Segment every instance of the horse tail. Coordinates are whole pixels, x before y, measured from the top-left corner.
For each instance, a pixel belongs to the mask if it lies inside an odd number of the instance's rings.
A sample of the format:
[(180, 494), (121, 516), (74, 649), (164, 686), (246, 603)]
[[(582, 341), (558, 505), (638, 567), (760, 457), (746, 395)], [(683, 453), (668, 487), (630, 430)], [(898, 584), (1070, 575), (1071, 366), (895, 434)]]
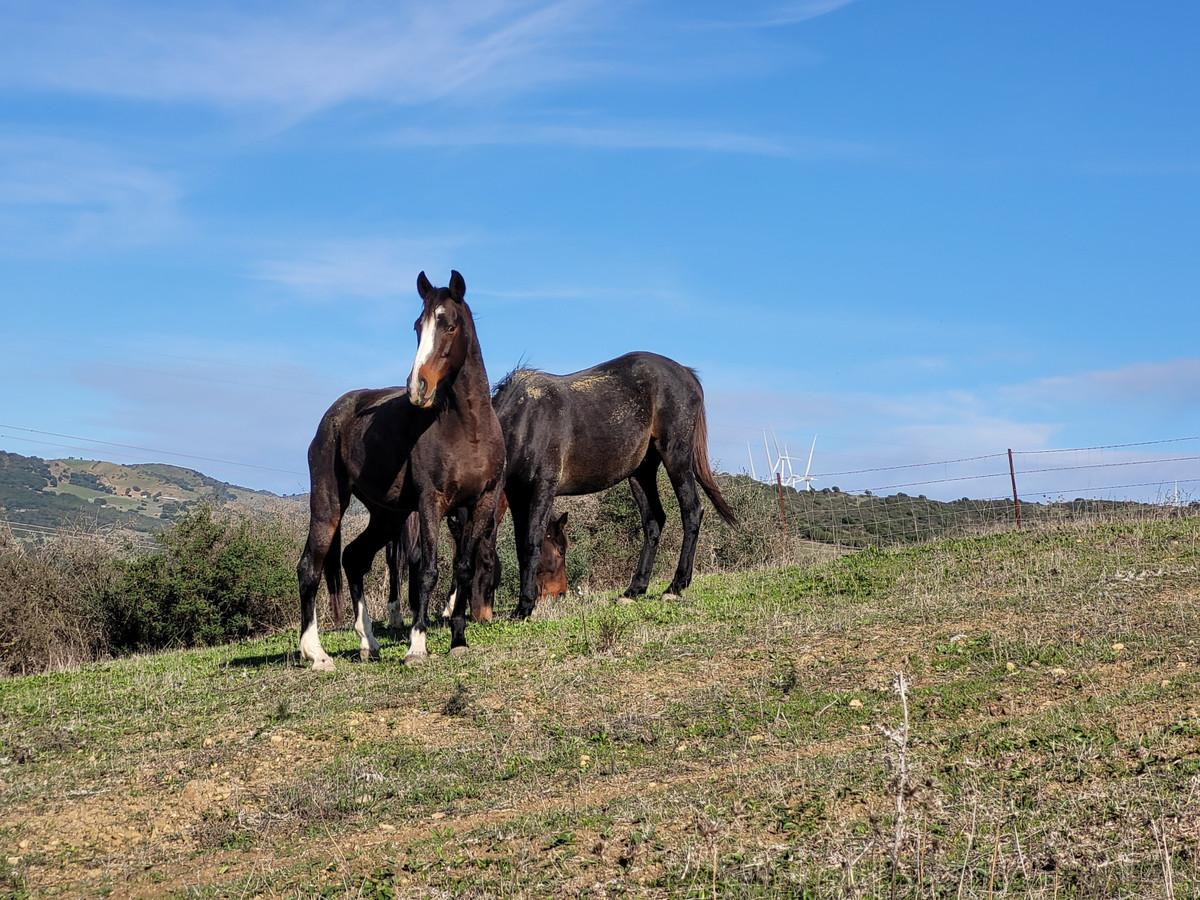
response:
[(701, 393), (701, 401), (696, 417), (693, 433), (693, 446), (692, 463), (695, 476), (720, 516), (726, 523), (733, 525), (737, 523), (737, 517), (723, 496), (711, 468), (708, 456), (708, 448), (706, 414)]

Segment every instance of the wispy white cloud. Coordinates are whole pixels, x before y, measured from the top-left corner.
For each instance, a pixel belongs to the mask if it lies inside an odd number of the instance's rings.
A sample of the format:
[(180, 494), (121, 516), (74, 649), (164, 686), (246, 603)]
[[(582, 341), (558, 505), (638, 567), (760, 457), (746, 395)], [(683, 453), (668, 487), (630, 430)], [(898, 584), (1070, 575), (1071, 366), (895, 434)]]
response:
[(594, 64), (573, 53), (573, 40), (597, 7), (589, 0), (521, 0), (515, 3), (461, 0), (444, 3), (341, 5), (310, 3), (288, 5), (272, 15), (235, 7), (120, 4), (61, 7), (51, 5), (8, 19), (0, 44), (0, 85), (35, 91), (54, 91), (163, 102), (193, 102), (227, 108), (275, 109), (296, 119), (356, 99), (412, 105), (455, 95), (518, 91), (563, 80)]
[(108, 249), (142, 245), (159, 240), (177, 231), (184, 224), (180, 206), (181, 190), (173, 175), (89, 144), (50, 138), (0, 136), (0, 249), (10, 253), (53, 252), (65, 249)]
[(579, 124), (515, 123), (468, 128), (404, 129), (392, 133), (388, 141), (398, 146), (421, 147), (558, 146), (584, 149), (681, 151), (807, 159), (867, 159), (877, 152), (870, 146), (860, 142), (803, 137), (779, 138), (734, 131), (705, 129), (692, 126), (655, 123), (624, 122), (619, 124)]
[(1172, 360), (1137, 363), (1117, 368), (1094, 370), (1065, 375), (1042, 378), (1005, 389), (1003, 395), (1012, 400), (1045, 406), (1083, 403), (1108, 406), (1133, 403), (1144, 406), (1192, 411), (1200, 406), (1200, 358), (1183, 358)]
[(543, 301), (550, 302), (597, 302), (610, 303), (617, 302), (681, 304), (689, 299), (681, 292), (673, 289), (638, 286), (635, 291), (625, 287), (610, 287), (593, 285), (583, 286), (562, 285), (558, 287), (546, 287), (503, 289), (476, 289), (473, 293), (477, 296), (504, 301), (531, 302)]
[(798, 0), (794, 2), (775, 5), (747, 13), (743, 18), (714, 21), (702, 23), (705, 27), (761, 29), (793, 26), (835, 12), (855, 2), (855, 0)]
[(379, 301), (414, 294), (416, 274), (424, 269), (435, 282), (449, 270), (452, 251), (466, 242), (466, 237), (450, 236), (441, 239), (371, 238), (334, 240), (289, 246), (287, 252), (267, 256), (252, 266), (251, 275), (256, 279), (278, 285), (302, 297), (316, 301), (363, 300)]
[[(1042, 451), (1038, 456), (1017, 457), (1019, 490), (1032, 498), (1089, 495), (1150, 498), (1177, 479), (1200, 478), (1197, 440), (1088, 452), (1050, 452), (1051, 448), (1082, 444), (1116, 444), (1193, 436), (1186, 419), (1200, 404), (1200, 359), (1184, 358), (1038, 378), (1023, 382), (970, 388), (941, 387), (905, 392), (787, 389), (767, 378), (738, 373), (731, 388), (728, 373), (719, 372), (706, 381), (713, 452), (731, 469), (747, 468), (747, 441), (761, 471), (765, 461), (760, 439), (763, 428), (775, 431), (796, 452), (820, 432), (814, 471), (837, 472), (968, 458), (964, 462), (835, 476), (818, 482), (818, 486), (924, 493), (942, 498), (1004, 496), (1010, 489), (1005, 449)], [(1173, 411), (1183, 414), (1173, 430), (1163, 414)], [(1097, 433), (1097, 420), (1108, 424)]]

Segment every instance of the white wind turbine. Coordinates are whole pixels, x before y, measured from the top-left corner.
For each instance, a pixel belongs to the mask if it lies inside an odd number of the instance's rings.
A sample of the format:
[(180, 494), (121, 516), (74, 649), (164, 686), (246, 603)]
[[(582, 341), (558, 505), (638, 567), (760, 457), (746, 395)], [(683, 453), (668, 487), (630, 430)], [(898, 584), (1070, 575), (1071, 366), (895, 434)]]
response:
[(810, 452), (803, 476), (800, 476), (799, 481), (803, 483), (810, 492), (814, 490), (813, 485), (814, 476), (811, 475), (811, 471), (817, 438), (815, 434), (810, 448)]
[(811, 471), (815, 451), (816, 435), (814, 437), (803, 475), (797, 475), (793, 463), (800, 461), (790, 456), (790, 448), (786, 445), (781, 448), (777, 438), (772, 431), (772, 439), (775, 445), (775, 459), (772, 461), (770, 445), (764, 430), (764, 447), (771, 476), (777, 476), (780, 483), (789, 487), (796, 487), (802, 484), (810, 491), (814, 490), (812, 484), (815, 479)]

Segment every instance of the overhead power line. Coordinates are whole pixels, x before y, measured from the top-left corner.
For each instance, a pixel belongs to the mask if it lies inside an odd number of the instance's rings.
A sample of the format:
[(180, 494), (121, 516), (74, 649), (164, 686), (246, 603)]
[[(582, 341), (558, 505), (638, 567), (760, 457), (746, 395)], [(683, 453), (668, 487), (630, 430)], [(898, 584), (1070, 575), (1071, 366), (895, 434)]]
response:
[(0, 423), (0, 428), (34, 434), (70, 439), (91, 444), (165, 455), (195, 460), (292, 475), (302, 477), (307, 473), (269, 466), (158, 448), (109, 441), (78, 435), (49, 431), (23, 426)]
[(1090, 451), (1128, 448), (1194, 441), (1200, 440), (1200, 436), (1191, 436), (1156, 440), (1084, 447), (1064, 448), (1032, 450), (1013, 450), (1014, 455), (1028, 455)]

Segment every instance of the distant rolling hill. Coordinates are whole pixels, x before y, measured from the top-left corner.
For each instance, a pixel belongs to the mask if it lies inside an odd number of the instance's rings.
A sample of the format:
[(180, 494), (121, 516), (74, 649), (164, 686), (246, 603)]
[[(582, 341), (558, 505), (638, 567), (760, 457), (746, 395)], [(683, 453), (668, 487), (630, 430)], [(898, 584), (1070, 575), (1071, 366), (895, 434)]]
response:
[(223, 482), (194, 470), (161, 463), (126, 465), (78, 458), (44, 459), (0, 451), (0, 518), (27, 525), (55, 527), (81, 523), (116, 526), (151, 534), (200, 503), (247, 509), (285, 511), (296, 508), (299, 498), (289, 498)]

